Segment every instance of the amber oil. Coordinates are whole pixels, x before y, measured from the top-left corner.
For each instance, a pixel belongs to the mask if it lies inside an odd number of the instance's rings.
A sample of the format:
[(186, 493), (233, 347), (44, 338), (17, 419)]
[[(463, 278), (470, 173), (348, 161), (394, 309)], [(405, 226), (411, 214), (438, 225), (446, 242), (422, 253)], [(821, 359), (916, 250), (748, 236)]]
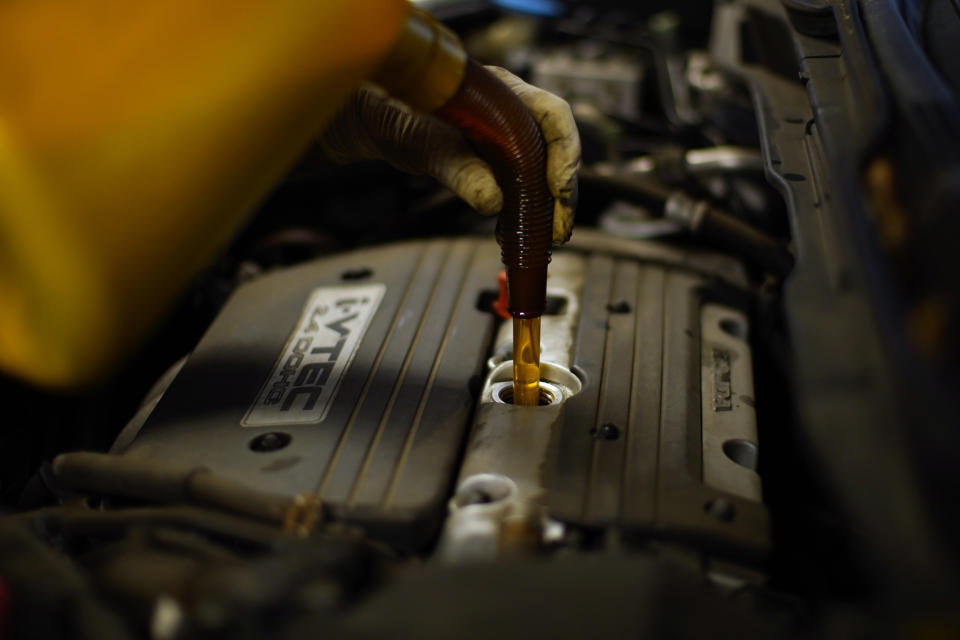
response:
[(521, 318), (513, 317), (514, 356), (513, 361), (514, 404), (529, 406), (538, 406), (540, 397), (539, 388), (540, 350), (540, 317), (528, 318)]

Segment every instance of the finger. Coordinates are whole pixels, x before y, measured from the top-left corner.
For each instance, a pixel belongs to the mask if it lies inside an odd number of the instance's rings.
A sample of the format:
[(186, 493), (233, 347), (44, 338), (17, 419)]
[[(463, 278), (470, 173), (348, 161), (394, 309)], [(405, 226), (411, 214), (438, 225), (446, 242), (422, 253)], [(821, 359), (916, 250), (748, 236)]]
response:
[[(419, 160), (421, 164), (420, 170), (434, 178), (459, 196), (478, 212), (484, 215), (495, 215), (502, 209), (502, 193), (487, 162), (478, 156), (460, 132), (450, 125), (430, 116), (418, 116), (416, 135), (411, 141), (407, 136), (405, 155)], [(399, 155), (399, 149), (393, 153)]]
[(429, 115), (416, 113), (381, 92), (364, 87), (356, 91), (319, 142), (319, 146), (328, 158), (336, 162), (344, 163), (364, 159), (382, 159), (401, 171), (429, 175), (454, 192), (480, 213), (490, 215), (497, 214), (502, 207), (502, 193), (496, 183), (489, 165), (477, 156), (459, 131), (452, 126)]
[(548, 154), (548, 182), (552, 185), (560, 185), (555, 190), (551, 188), (555, 198), (554, 221), (554, 243), (562, 244), (568, 241), (571, 234), (576, 206), (578, 199), (578, 185), (577, 174), (580, 160), (579, 156), (574, 159), (565, 158), (555, 161), (561, 164), (558, 169), (555, 163), (551, 171)]
[(462, 135), (451, 126), (429, 116), (413, 115), (414, 121), (405, 124), (403, 130), (409, 133), (382, 145), (383, 156), (396, 167), (409, 172), (426, 173), (459, 196), (482, 215), (495, 215), (502, 207), (502, 193), (496, 182), (490, 166), (474, 152)]
[(438, 161), (428, 172), (442, 184), (453, 191), (479, 213), (486, 215), (495, 215), (501, 210), (503, 201), (502, 191), (497, 184), (488, 164), (465, 148), (463, 151), (436, 157)]
[(369, 104), (375, 108), (367, 108), (367, 129), (375, 131), (379, 155), (399, 169), (413, 173), (426, 173), (455, 193), (481, 214), (494, 216), (502, 207), (502, 194), (488, 164), (477, 156), (460, 132), (449, 124), (429, 115), (416, 113), (388, 98), (370, 95)]
[(563, 244), (570, 240), (573, 227), (577, 196), (577, 184), (575, 178), (573, 184), (570, 198), (556, 198), (554, 205), (553, 228), (553, 240), (554, 244)]

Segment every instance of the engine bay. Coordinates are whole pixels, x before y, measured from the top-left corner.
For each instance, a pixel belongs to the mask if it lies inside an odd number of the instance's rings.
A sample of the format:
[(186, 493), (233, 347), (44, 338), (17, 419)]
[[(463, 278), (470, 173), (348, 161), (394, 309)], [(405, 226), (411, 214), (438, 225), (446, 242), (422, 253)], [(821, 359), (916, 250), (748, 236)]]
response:
[(513, 405), (511, 324), (496, 309), (504, 287), (494, 225), (433, 181), (372, 162), (337, 167), (309, 151), (119, 376), (83, 394), (56, 394), (3, 378), (9, 408), (0, 483), (6, 514), (0, 526), (0, 623), (20, 637), (109, 638), (407, 637), (850, 636), (957, 634), (957, 397), (958, 368), (956, 258), (940, 238), (956, 226), (956, 136), (944, 126), (941, 141), (916, 150), (929, 124), (913, 110), (886, 62), (877, 10), (853, 2), (737, 1), (642, 9), (597, 4), (436, 2), (425, 5), (459, 34), (477, 59), (512, 71), (571, 103), (583, 144), (577, 221), (571, 243), (554, 249), (542, 322), (540, 407)]

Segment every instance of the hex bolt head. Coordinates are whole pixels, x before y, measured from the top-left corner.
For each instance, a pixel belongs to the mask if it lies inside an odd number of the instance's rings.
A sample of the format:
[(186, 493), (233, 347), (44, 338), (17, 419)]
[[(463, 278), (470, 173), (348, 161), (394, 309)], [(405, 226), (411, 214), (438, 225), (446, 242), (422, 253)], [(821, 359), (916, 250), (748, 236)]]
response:
[(250, 449), (256, 452), (270, 452), (282, 449), (289, 445), (292, 439), (289, 434), (281, 432), (269, 432), (258, 436), (250, 442)]
[(341, 274), (341, 279), (347, 281), (353, 281), (367, 279), (373, 275), (373, 270), (368, 267), (362, 266), (348, 269)]
[(704, 506), (704, 510), (706, 514), (718, 520), (725, 522), (732, 522), (735, 516), (735, 509), (734, 505), (724, 498), (717, 498), (707, 502)]
[(597, 440), (616, 440), (620, 434), (620, 429), (612, 423), (604, 423), (602, 426), (591, 428), (590, 435)]

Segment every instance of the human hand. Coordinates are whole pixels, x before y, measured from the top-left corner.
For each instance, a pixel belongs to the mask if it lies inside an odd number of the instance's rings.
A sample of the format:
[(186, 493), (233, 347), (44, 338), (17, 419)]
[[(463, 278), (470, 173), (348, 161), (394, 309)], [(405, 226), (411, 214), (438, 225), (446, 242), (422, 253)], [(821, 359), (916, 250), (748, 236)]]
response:
[[(373, 87), (365, 86), (356, 91), (320, 140), (321, 149), (330, 160), (341, 163), (367, 159), (383, 159), (402, 171), (430, 175), (457, 194), (482, 215), (496, 215), (502, 207), (502, 193), (488, 164), (476, 154), (466, 139), (452, 126), (430, 115), (417, 113)], [(541, 128), (547, 151), (547, 182), (554, 198), (553, 241), (558, 244), (566, 242), (571, 234), (577, 197), (577, 172), (580, 160), (580, 140), (569, 105), (559, 97), (528, 84), (500, 67), (485, 67), (512, 90), (530, 111)]]

